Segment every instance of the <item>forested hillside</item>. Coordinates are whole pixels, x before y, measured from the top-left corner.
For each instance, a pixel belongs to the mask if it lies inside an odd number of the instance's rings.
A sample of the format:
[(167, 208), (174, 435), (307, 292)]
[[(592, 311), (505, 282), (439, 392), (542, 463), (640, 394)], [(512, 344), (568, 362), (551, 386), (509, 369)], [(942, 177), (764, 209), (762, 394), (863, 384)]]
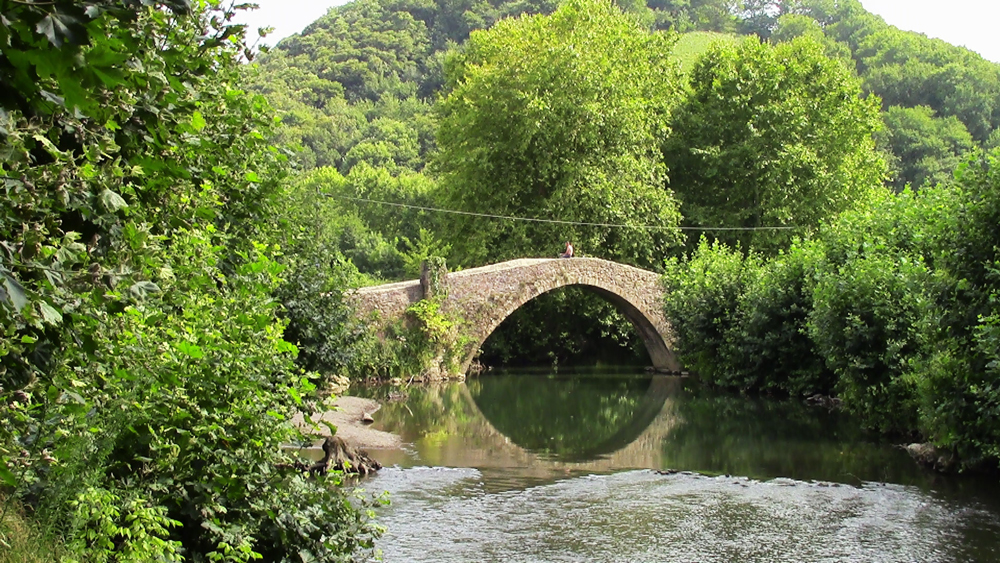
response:
[[(889, 26), (854, 0), (751, 1), (719, 0), (619, 2), (620, 9), (646, 34), (664, 37), (663, 46), (671, 55), (658, 62), (666, 87), (676, 92), (662, 112), (658, 179), (648, 184), (677, 204), (681, 219), (660, 224), (651, 210), (607, 199), (613, 189), (597, 199), (555, 188), (542, 197), (513, 201), (505, 171), (521, 182), (526, 160), (493, 161), (478, 181), (456, 168), (469, 147), (438, 145), (478, 126), (449, 115), (448, 95), (461, 85), (459, 60), (471, 32), (515, 16), (552, 13), (559, 2), (444, 2), (361, 0), (338, 7), (260, 58), (256, 85), (278, 110), (283, 122), (276, 141), (295, 147), (293, 159), (303, 172), (299, 188), (334, 196), (328, 221), (342, 253), (363, 272), (379, 280), (413, 277), (422, 257), (444, 255), (452, 266), (475, 266), (507, 257), (555, 254), (564, 239), (574, 239), (582, 252), (654, 267), (681, 248), (667, 243), (666, 228), (794, 226), (797, 230), (732, 233), (692, 230), (677, 238), (693, 249), (702, 234), (773, 252), (818, 226), (818, 221), (863, 198), (873, 185), (883, 184), (897, 190), (951, 180), (953, 170), (969, 150), (1000, 145), (1000, 67), (964, 49)], [(435, 212), (385, 206), (361, 199), (484, 213), (633, 225), (660, 225), (659, 240), (643, 229), (608, 233), (483, 219), (467, 220)], [(563, 117), (548, 112), (545, 147), (554, 147)], [(525, 110), (490, 100), (492, 111), (507, 111), (501, 119), (520, 118)], [(701, 74), (692, 74), (695, 63), (714, 46), (718, 47)], [(736, 46), (746, 34), (765, 42), (766, 47)], [(746, 87), (760, 90), (744, 99), (732, 94)], [(785, 56), (800, 61), (793, 72), (781, 62)], [(719, 80), (727, 81), (730, 91), (709, 91)], [(612, 341), (636, 343), (611, 329)], [(576, 83), (579, 79), (553, 74), (545, 78)], [(821, 65), (823, 78), (810, 74), (809, 64)], [(573, 104), (566, 100), (535, 100), (540, 108), (551, 102)], [(826, 89), (831, 92), (824, 102), (814, 97)], [(511, 131), (480, 132), (505, 138)], [(837, 102), (857, 99), (854, 109)]]
[[(281, 113), (283, 125), (280, 141), (300, 145), (295, 158), (303, 169), (331, 167), (347, 178), (351, 193), (395, 195), (397, 201), (426, 202), (426, 179), (413, 177), (415, 173), (425, 174), (435, 148), (438, 118), (433, 109), (434, 102), (448, 91), (444, 69), (447, 51), (462, 47), (472, 30), (488, 28), (505, 17), (552, 12), (559, 2), (437, 2), (361, 0), (333, 9), (296, 36), (288, 37), (262, 59), (258, 86)], [(860, 79), (863, 92), (876, 94), (881, 102), (882, 127), (874, 135), (890, 166), (887, 184), (898, 190), (947, 180), (963, 154), (975, 147), (991, 148), (1000, 142), (1000, 67), (963, 48), (889, 26), (854, 0), (761, 0), (738, 2), (734, 0), (672, 1), (618, 3), (641, 26), (651, 30), (714, 32), (723, 41), (732, 36), (753, 35), (777, 45), (803, 35), (821, 44), (827, 57), (842, 60)], [(402, 236), (412, 239), (418, 232), (385, 231), (381, 225), (371, 224), (383, 237), (405, 251)], [(707, 50), (710, 41), (687, 42), (674, 58), (692, 59), (691, 46)], [(398, 265), (373, 271), (392, 278), (401, 274)], [(683, 191), (688, 178), (671, 178), (667, 187)], [(403, 184), (425, 186), (411, 194)], [(664, 161), (668, 170), (676, 167), (669, 157)]]

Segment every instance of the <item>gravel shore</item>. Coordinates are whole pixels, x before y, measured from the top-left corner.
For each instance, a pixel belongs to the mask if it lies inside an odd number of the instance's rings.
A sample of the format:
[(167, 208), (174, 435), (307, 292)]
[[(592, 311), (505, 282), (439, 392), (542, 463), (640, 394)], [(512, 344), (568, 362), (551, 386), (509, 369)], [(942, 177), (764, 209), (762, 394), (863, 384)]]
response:
[[(329, 422), (337, 428), (336, 435), (355, 448), (364, 449), (396, 449), (402, 447), (402, 442), (399, 436), (391, 433), (373, 429), (370, 424), (362, 423), (362, 417), (366, 413), (377, 418), (376, 412), (381, 406), (378, 402), (371, 399), (347, 396), (338, 396), (334, 404), (336, 409), (320, 413), (315, 413), (310, 417), (312, 421), (318, 423), (321, 419)], [(331, 435), (328, 429), (324, 424), (320, 424), (318, 429), (308, 428), (306, 432), (323, 436)], [(300, 414), (292, 421), (301, 427), (307, 426)]]

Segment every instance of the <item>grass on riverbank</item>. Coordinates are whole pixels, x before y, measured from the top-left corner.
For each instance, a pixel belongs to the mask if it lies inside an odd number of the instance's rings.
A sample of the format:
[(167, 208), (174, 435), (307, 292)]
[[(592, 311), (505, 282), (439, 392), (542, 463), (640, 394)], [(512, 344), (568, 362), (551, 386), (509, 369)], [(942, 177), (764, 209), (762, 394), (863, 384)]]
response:
[(24, 514), (18, 503), (0, 497), (0, 563), (51, 563), (60, 560), (64, 557), (70, 555), (67, 551), (40, 532)]

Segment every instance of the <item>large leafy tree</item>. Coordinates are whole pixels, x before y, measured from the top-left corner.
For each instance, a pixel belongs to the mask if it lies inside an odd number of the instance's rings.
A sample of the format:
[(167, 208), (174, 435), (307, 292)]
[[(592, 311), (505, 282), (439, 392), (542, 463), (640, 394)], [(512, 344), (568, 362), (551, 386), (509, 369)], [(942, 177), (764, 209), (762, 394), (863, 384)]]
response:
[[(887, 167), (874, 148), (873, 134), (881, 124), (877, 97), (862, 98), (859, 80), (841, 62), (825, 57), (823, 45), (804, 37), (772, 47), (752, 37), (737, 45), (718, 45), (706, 54), (691, 74), (691, 94), (676, 115), (673, 134), (665, 146), (665, 161), (671, 171), (669, 184), (680, 197), (685, 221), (690, 226), (740, 228), (793, 226), (807, 230), (818, 225), (819, 221), (847, 208), (881, 184)], [(791, 241), (791, 231), (716, 231), (709, 234), (744, 248), (773, 249)]]
[(31, 505), (33, 515), (84, 559), (97, 561), (276, 560), (312, 555), (316, 560), (348, 560), (353, 549), (369, 544), (374, 530), (337, 488), (304, 478), (280, 448), (301, 435), (288, 422), (312, 387), (292, 363), (295, 347), (283, 339), (284, 324), (272, 295), (284, 270), (272, 243), (280, 227), (286, 158), (268, 142), (274, 121), (263, 98), (241, 90), (241, 28), (227, 24), (233, 12), (216, 8), (219, 2), (1, 2), (0, 35), (0, 189), (0, 457), (0, 493)]
[[(488, 260), (555, 254), (563, 240), (572, 239), (581, 251), (644, 265), (659, 263), (661, 251), (676, 241), (677, 208), (671, 193), (662, 187), (665, 171), (656, 150), (668, 131), (666, 124), (679, 92), (678, 74), (669, 58), (671, 37), (642, 31), (634, 19), (607, 3), (590, 0), (569, 0), (551, 15), (503, 20), (490, 30), (473, 33), (467, 45), (446, 62), (447, 95), (440, 101), (437, 168), (441, 175), (442, 199), (447, 206), (464, 211), (569, 221), (632, 225), (636, 228), (589, 227), (463, 217), (454, 220), (449, 236), (455, 241), (462, 264), (480, 264)], [(645, 230), (639, 225), (655, 225), (663, 230)]]

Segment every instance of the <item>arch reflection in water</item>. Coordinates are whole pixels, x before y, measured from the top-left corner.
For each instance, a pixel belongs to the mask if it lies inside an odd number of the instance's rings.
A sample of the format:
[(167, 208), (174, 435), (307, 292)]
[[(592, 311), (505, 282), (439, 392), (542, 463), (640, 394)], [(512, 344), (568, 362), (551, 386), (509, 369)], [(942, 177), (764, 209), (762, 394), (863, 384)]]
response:
[(489, 423), (515, 445), (549, 459), (570, 462), (590, 461), (622, 449), (637, 440), (656, 418), (678, 382), (675, 378), (658, 377), (566, 374), (540, 374), (515, 377), (484, 377), (468, 382), (469, 392), (478, 409)]
[(407, 451), (371, 452), (384, 465), (478, 468), (489, 488), (520, 487), (574, 475), (642, 468), (690, 471), (709, 474), (728, 474), (765, 480), (782, 477), (859, 485), (871, 481), (941, 488), (940, 476), (922, 471), (902, 449), (866, 434), (849, 414), (808, 407), (801, 401), (734, 396), (699, 387), (696, 381), (676, 377), (605, 373), (545, 374), (515, 373), (486, 375), (462, 383), (410, 388), (406, 402), (392, 402), (377, 394), (386, 404), (377, 415), (376, 427), (399, 434), (411, 445)]
[[(580, 373), (550, 377), (551, 373), (490, 374), (461, 383), (409, 387), (405, 400), (390, 400), (390, 388), (353, 390), (384, 402), (376, 417), (376, 428), (399, 434), (407, 445), (403, 450), (377, 450), (369, 452), (385, 466), (475, 467), (483, 474), (485, 487), (494, 490), (525, 487), (577, 475), (613, 472), (621, 469), (659, 467), (660, 447), (676, 422), (670, 404), (681, 384), (677, 377), (652, 376), (631, 370), (626, 373)], [(590, 417), (600, 412), (597, 425)]]

